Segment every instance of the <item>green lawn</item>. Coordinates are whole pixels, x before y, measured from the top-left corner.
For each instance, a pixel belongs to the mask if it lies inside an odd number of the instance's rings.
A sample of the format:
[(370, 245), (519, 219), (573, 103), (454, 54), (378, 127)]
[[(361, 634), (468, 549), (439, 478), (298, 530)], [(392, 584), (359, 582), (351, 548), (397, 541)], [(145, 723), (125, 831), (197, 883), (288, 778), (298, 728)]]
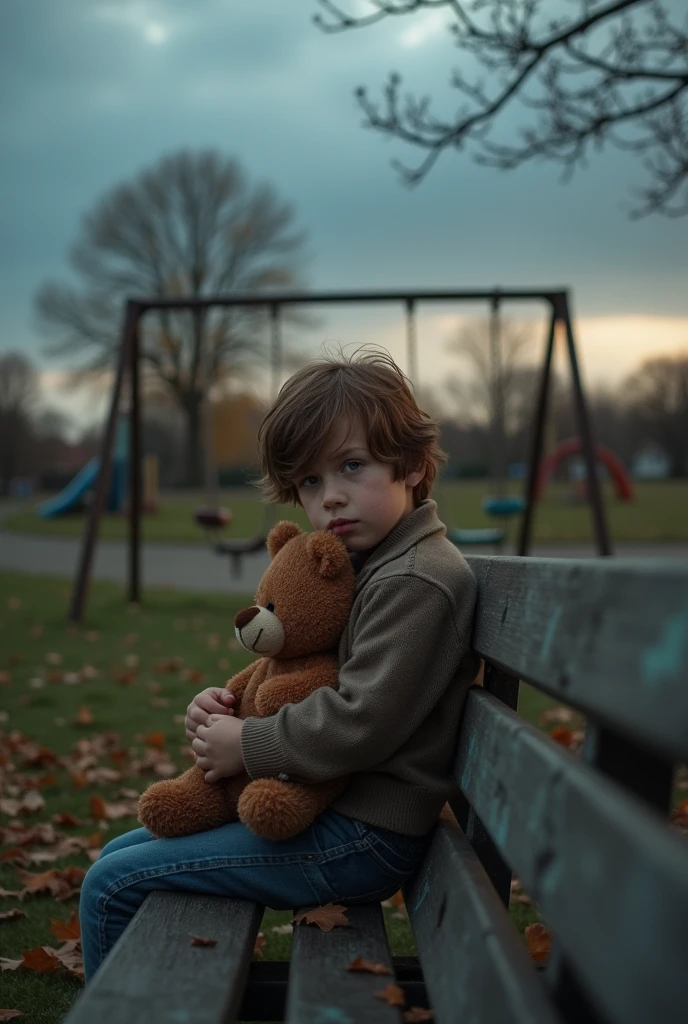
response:
[[(655, 542), (688, 540), (688, 480), (636, 484), (636, 499), (629, 503), (617, 500), (610, 485), (605, 485), (604, 490), (612, 538), (617, 541)], [(570, 488), (562, 483), (550, 487), (536, 511), (534, 538), (543, 542), (572, 542), (589, 540), (592, 535), (590, 510), (587, 505), (572, 504), (569, 499)], [(147, 541), (204, 543), (203, 535), (192, 519), (195, 506), (206, 503), (203, 496), (176, 493), (163, 497), (158, 514), (144, 517), (143, 534)], [(448, 525), (472, 528), (495, 525), (481, 510), (482, 499), (491, 492), (488, 481), (467, 481), (441, 484), (436, 493), (442, 518)], [(251, 536), (260, 528), (265, 516), (265, 507), (250, 488), (221, 492), (220, 503), (232, 510), (233, 521), (225, 535), (232, 537)], [(75, 515), (53, 520), (39, 520), (32, 501), (4, 521), (4, 529), (51, 536), (80, 536), (83, 529), (83, 516)], [(126, 536), (127, 523), (123, 516), (105, 516), (100, 535), (105, 539), (122, 539)], [(306, 526), (306, 521), (300, 509), (284, 506), (277, 509), (277, 517), (294, 519)], [(509, 487), (513, 493), (521, 493), (522, 486), (513, 482)], [(517, 523), (513, 522), (509, 530), (515, 535)]]
[[(45, 801), (44, 807), (19, 819), (28, 824), (51, 821), (53, 815), (68, 813), (80, 820), (75, 827), (57, 826), (64, 835), (94, 836), (96, 845), (101, 824), (94, 815), (93, 796), (111, 802), (129, 798), (121, 790), (141, 790), (157, 777), (152, 768), (137, 767), (146, 756), (171, 760), (178, 771), (188, 766), (186, 743), (180, 719), (192, 695), (204, 686), (222, 682), (244, 665), (249, 657), (235, 642), (232, 625), (235, 613), (247, 601), (240, 596), (208, 596), (147, 589), (143, 608), (126, 608), (119, 585), (93, 583), (87, 621), (77, 629), (64, 621), (69, 587), (62, 581), (0, 572), (0, 703), (4, 712), (0, 724), (0, 764), (4, 764), (3, 798), (17, 798), (33, 783)], [(2, 975), (1, 1007), (21, 1009), (30, 1024), (57, 1024), (80, 990), (80, 981), (62, 971), (45, 975), (22, 968)], [(21, 903), (10, 897), (0, 897), (0, 913), (19, 906), (27, 917), (1, 922), (3, 956), (20, 959), (23, 951), (42, 945), (59, 946), (50, 931), (50, 919), (67, 919), (78, 897), (59, 904), (47, 894), (29, 896)], [(270, 930), (289, 920), (289, 913), (267, 912), (263, 925), (266, 959), (289, 958), (290, 937)], [(384, 910), (394, 953), (402, 955), (415, 951), (407, 920), (392, 906)], [(533, 722), (554, 703), (526, 685), (522, 690), (522, 712)], [(73, 865), (86, 869), (91, 861), (81, 852), (58, 859), (54, 864), (28, 865), (26, 870), (41, 871)], [(20, 888), (16, 866), (0, 862), (0, 887), (11, 891)], [(137, 825), (134, 816), (105, 822), (104, 841)], [(46, 747), (45, 763), (24, 765), (27, 740)], [(515, 902), (512, 915), (521, 930), (537, 916), (533, 909)], [(92, 757), (84, 768), (76, 768), (73, 757)], [(0, 826), (6, 827), (11, 818), (0, 812)], [(47, 848), (27, 845), (29, 853)], [(50, 751), (62, 760), (53, 764)]]

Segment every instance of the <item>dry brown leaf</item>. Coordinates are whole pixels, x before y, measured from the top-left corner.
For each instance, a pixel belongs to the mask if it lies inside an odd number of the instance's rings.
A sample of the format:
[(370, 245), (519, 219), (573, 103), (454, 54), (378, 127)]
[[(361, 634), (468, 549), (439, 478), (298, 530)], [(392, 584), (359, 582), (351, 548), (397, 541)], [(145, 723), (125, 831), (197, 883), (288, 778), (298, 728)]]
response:
[(107, 816), (105, 800), (101, 797), (97, 795), (93, 795), (90, 799), (90, 805), (92, 816), (97, 820), (106, 820)]
[(6, 912), (0, 913), (0, 921), (9, 921), (18, 919), (24, 917), (26, 917), (26, 913), (22, 910), (18, 908), (15, 908), (11, 910)]
[(12, 683), (12, 678), (10, 673), (5, 671), (0, 671), (0, 685), (4, 685)]
[(53, 868), (41, 873), (28, 872), (17, 868), (17, 875), (25, 887), (20, 896), (29, 895), (41, 892), (48, 892), (58, 901), (66, 900), (78, 892), (86, 872), (84, 869), (70, 866), (64, 869)]
[(18, 1017), (23, 1016), (23, 1012), (19, 1010), (15, 1009), (0, 1009), (0, 1022), (9, 1021)]
[(23, 952), (22, 966), (33, 971), (41, 973), (52, 973), (61, 966), (61, 962), (54, 952), (46, 947), (40, 946)]
[(19, 813), (24, 814), (33, 814), (45, 807), (45, 801), (37, 790), (32, 789), (24, 793), (20, 802), (19, 809)]
[(405, 1024), (423, 1024), (434, 1019), (434, 1014), (432, 1010), (424, 1008), (412, 1006), (409, 1010), (402, 1012), (402, 1018)]
[(22, 963), (22, 959), (16, 960), (4, 957), (0, 957), (0, 970), (3, 971), (9, 970), (12, 971), (16, 970), (20, 967)]
[(316, 925), (323, 931), (328, 932), (337, 926), (348, 926), (349, 924), (346, 914), (346, 909), (343, 905), (331, 904), (317, 907), (312, 910), (303, 912), (297, 915), (292, 919), (292, 923), (296, 925), (303, 923)]
[(218, 940), (211, 938), (191, 935), (191, 946), (208, 947), (214, 947), (217, 943)]
[(50, 919), (50, 929), (52, 934), (59, 940), (63, 942), (67, 942), (71, 940), (76, 940), (80, 938), (80, 927), (78, 915), (76, 910), (72, 910), (69, 919), (65, 921), (58, 919)]
[(29, 858), (26, 852), (19, 848), (11, 848), (0, 854), (0, 861), (4, 863), (8, 863), (21, 866), (25, 866), (30, 863)]
[(1, 887), (0, 888), (0, 897), (18, 897), (22, 895), (23, 891), (21, 890), (17, 891), (13, 891), (7, 890)]
[(263, 932), (259, 932), (256, 938), (254, 945), (253, 955), (256, 956), (262, 957), (264, 948), (266, 943), (265, 936)]
[(535, 961), (542, 962), (548, 959), (551, 951), (552, 939), (552, 935), (548, 928), (540, 923), (535, 923), (528, 925), (525, 929), (525, 936), (528, 953)]
[(66, 827), (77, 827), (83, 823), (74, 815), (68, 812), (62, 812), (53, 815), (52, 820), (57, 824)]
[(166, 739), (165, 733), (161, 730), (156, 731), (145, 735), (141, 738), (145, 744), (157, 748), (165, 747)]
[(540, 716), (538, 720), (538, 724), (543, 725), (554, 723), (561, 724), (565, 724), (569, 723), (573, 720), (574, 714), (572, 710), (560, 705), (545, 710)]
[(93, 714), (86, 705), (82, 705), (78, 713), (75, 718), (75, 723), (81, 726), (87, 726), (93, 724), (94, 720)]
[(379, 992), (374, 993), (375, 998), (381, 999), (391, 1006), (398, 1006), (400, 1007), (405, 1005), (405, 997), (402, 989), (394, 983), (391, 983)]
[(550, 733), (550, 738), (559, 744), (567, 748), (571, 747), (574, 742), (573, 732), (564, 726), (561, 725), (554, 728)]
[(388, 975), (393, 973), (385, 964), (372, 962), (358, 955), (347, 967), (347, 971), (366, 972), (381, 975)]

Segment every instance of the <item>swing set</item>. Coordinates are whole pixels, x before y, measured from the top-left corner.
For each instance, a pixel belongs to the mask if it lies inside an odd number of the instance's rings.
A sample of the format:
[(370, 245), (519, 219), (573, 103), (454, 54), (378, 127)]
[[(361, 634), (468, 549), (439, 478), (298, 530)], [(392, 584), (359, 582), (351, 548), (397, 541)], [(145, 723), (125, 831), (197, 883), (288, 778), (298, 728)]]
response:
[[(571, 373), (580, 448), (587, 473), (587, 498), (591, 507), (594, 532), (599, 555), (611, 555), (611, 546), (598, 476), (591, 424), (577, 359), (568, 295), (566, 289), (488, 290), (463, 290), (246, 294), (200, 298), (185, 297), (129, 299), (126, 305), (123, 331), (109, 414), (102, 442), (100, 468), (86, 526), (69, 609), (70, 620), (79, 621), (83, 615), (100, 520), (104, 509), (121, 394), (127, 378), (130, 392), (129, 471), (130, 509), (128, 543), (128, 601), (140, 601), (140, 558), (142, 498), (141, 392), (140, 385), (140, 322), (150, 310), (199, 310), (214, 307), (267, 307), (271, 320), (270, 361), (272, 395), (277, 394), (282, 366), (280, 315), (284, 306), (312, 304), (393, 303), (405, 308), (407, 373), (413, 383), (418, 383), (417, 306), (419, 302), (488, 302), (491, 309), (491, 343), (498, 348), (501, 306), (504, 301), (543, 301), (549, 309), (550, 316), (533, 425), (529, 466), (523, 499), (491, 498), (493, 513), (503, 516), (509, 514), (498, 502), (512, 503), (513, 511), (523, 510), (517, 554), (527, 555), (530, 547), (534, 507), (538, 496), (539, 469), (542, 456), (553, 350), (558, 327), (565, 337)], [(211, 506), (197, 510), (196, 521), (206, 532), (214, 552), (228, 557), (235, 572), (240, 569), (243, 556), (263, 550), (271, 523), (268, 518), (250, 539), (220, 539), (219, 533), (229, 521), (229, 511)], [(499, 543), (496, 531), (448, 531), (455, 543)]]

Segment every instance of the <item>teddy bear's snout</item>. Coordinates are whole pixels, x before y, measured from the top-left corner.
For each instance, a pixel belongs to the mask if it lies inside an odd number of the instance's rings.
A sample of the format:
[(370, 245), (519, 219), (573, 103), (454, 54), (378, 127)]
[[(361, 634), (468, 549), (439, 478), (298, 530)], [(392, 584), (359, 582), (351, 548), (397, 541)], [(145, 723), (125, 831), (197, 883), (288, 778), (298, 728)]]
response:
[(260, 609), (256, 606), (240, 610), (235, 617), (235, 628), (241, 630), (259, 614)]
[(276, 656), (282, 649), (285, 642), (284, 628), (279, 618), (268, 608), (260, 606), (255, 606), (239, 612), (235, 618), (235, 633), (240, 643), (248, 650), (254, 653), (266, 656)]

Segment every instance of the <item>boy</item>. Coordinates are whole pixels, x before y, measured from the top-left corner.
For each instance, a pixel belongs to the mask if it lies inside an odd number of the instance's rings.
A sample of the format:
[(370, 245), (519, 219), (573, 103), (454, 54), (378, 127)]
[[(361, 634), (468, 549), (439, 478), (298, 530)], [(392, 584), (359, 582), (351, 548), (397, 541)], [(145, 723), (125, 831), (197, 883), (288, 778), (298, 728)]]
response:
[(309, 783), (347, 775), (351, 779), (343, 795), (302, 834), (279, 844), (260, 839), (238, 822), (196, 836), (154, 841), (142, 828), (109, 843), (83, 883), (81, 918), (88, 978), (150, 890), (175, 888), (251, 899), (276, 908), (340, 901), (363, 902), (391, 896), (418, 866), (445, 801), (455, 789), (450, 768), (464, 696), (477, 671), (477, 659), (467, 650), (477, 586), (462, 556), (448, 540), (429, 495), (441, 458), (437, 426), (417, 405), (404, 375), (388, 356), (373, 353), (352, 359), (324, 360), (309, 364), (287, 381), (261, 427), (262, 488), (268, 498), (302, 505), (314, 529), (329, 529), (344, 540), (357, 570), (353, 608), (340, 645), (339, 689), (319, 689), (299, 704), (287, 705), (271, 718), (235, 719), (232, 694), (218, 687), (199, 693), (187, 710), (185, 730), (208, 783), (246, 769), (251, 778), (273, 776)]

